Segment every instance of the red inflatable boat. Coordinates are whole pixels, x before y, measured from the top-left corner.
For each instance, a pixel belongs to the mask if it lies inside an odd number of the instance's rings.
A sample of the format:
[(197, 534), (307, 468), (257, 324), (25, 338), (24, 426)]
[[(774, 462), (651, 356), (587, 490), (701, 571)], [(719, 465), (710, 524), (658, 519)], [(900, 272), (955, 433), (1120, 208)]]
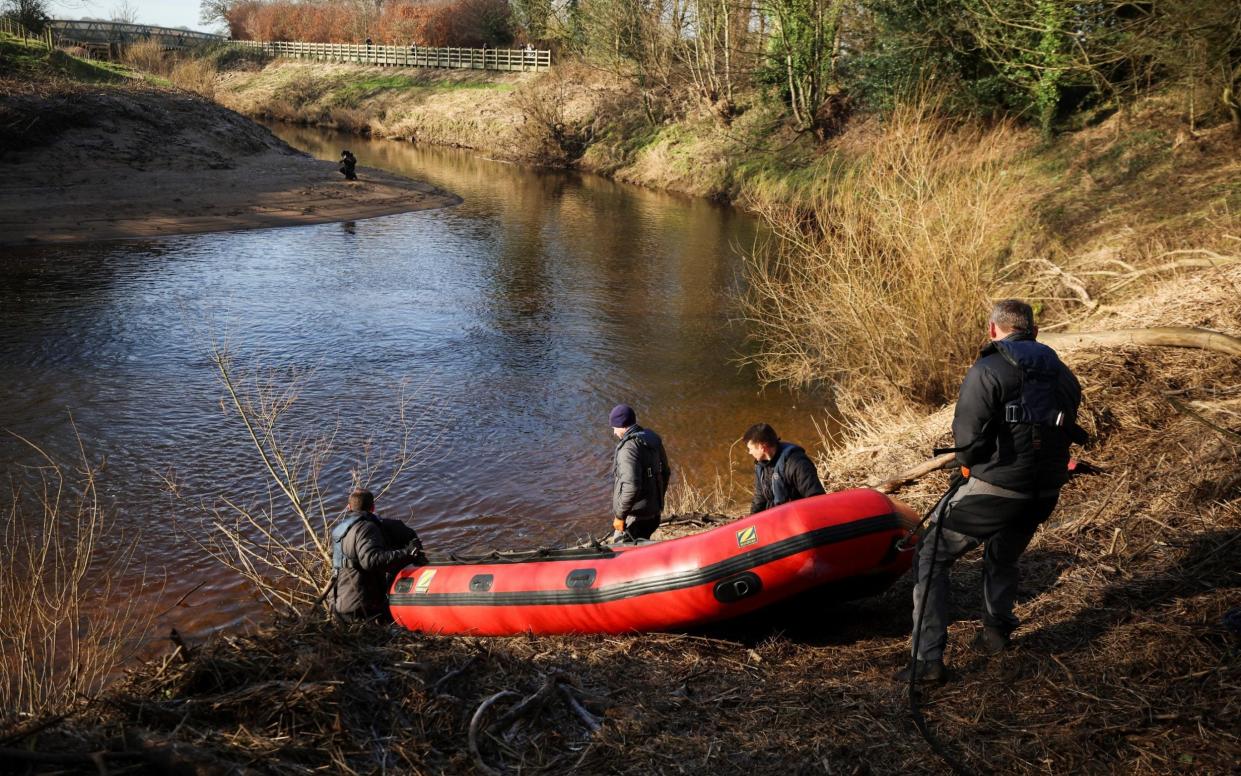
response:
[(682, 630), (748, 613), (793, 595), (829, 583), (856, 580), (878, 591), (909, 569), (913, 552), (896, 550), (896, 543), (919, 519), (910, 508), (875, 491), (860, 489), (802, 499), (696, 535), (660, 542), (513, 553), (493, 553), (483, 557), (434, 560), (428, 565), (407, 567), (398, 573), (388, 597), (394, 619), (408, 629), (434, 633), (483, 635), (585, 633)]

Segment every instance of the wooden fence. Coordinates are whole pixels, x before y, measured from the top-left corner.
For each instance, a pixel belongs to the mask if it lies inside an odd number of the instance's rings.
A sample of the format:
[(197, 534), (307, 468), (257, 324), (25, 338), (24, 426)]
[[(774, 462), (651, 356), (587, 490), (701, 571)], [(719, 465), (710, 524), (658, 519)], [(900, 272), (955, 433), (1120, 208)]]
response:
[(16, 21), (7, 17), (0, 17), (0, 32), (31, 42), (36, 43), (50, 50), (54, 47), (55, 42), (53, 30), (48, 25), (41, 34), (35, 34)]
[(383, 66), (494, 70), (509, 71), (531, 71), (548, 70), (551, 66), (551, 50), (514, 49), (436, 48), (412, 45), (408, 46), (286, 42), (234, 41), (234, 45), (256, 48), (279, 57), (378, 65)]

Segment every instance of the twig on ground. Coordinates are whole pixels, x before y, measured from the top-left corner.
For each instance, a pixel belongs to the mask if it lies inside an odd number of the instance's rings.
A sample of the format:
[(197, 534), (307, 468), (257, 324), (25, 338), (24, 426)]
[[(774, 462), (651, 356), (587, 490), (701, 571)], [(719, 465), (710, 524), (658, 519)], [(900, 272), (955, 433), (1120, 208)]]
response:
[(576, 696), (574, 690), (570, 685), (562, 684), (559, 688), (566, 698), (571, 708), (585, 724), (592, 734), (597, 733), (601, 728), (601, 722), (599, 718), (587, 710), (581, 703)]
[(461, 675), (466, 671), (477, 661), (477, 655), (474, 655), (469, 658), (459, 667), (448, 672), (429, 687), (427, 691), (428, 695), (435, 695), (441, 686)]
[(1172, 395), (1165, 394), (1165, 398), (1177, 411), (1215, 431), (1231, 441), (1241, 442), (1241, 434), (1228, 429), (1213, 422)]
[(467, 739), (469, 749), (477, 767), (483, 772), (492, 776), (500, 776), (501, 772), (490, 767), (483, 758), (478, 746), (478, 735), (481, 728), (484, 715), (491, 706), (500, 700), (510, 697), (519, 697), (518, 693), (508, 690), (503, 690), (487, 698), (478, 706), (471, 719), (468, 730)]

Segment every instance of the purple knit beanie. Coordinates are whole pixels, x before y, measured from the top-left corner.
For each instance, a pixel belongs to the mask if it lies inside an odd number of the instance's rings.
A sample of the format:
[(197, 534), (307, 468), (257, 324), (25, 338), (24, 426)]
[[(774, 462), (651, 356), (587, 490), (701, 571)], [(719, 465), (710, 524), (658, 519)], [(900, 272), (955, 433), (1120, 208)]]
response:
[(628, 428), (636, 424), (636, 415), (632, 407), (626, 404), (618, 404), (611, 410), (610, 417), (610, 423), (612, 428)]

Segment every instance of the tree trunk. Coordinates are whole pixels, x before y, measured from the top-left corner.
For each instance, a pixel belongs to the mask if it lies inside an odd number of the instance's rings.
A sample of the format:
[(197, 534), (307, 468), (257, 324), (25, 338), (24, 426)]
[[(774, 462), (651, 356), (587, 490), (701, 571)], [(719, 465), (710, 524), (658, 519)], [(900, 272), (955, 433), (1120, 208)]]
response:
[(1126, 329), (1107, 331), (1071, 333), (1052, 333), (1040, 335), (1038, 340), (1050, 346), (1065, 349), (1090, 346), (1110, 346), (1131, 345), (1198, 348), (1241, 357), (1241, 338), (1199, 327), (1158, 327), (1145, 329)]

